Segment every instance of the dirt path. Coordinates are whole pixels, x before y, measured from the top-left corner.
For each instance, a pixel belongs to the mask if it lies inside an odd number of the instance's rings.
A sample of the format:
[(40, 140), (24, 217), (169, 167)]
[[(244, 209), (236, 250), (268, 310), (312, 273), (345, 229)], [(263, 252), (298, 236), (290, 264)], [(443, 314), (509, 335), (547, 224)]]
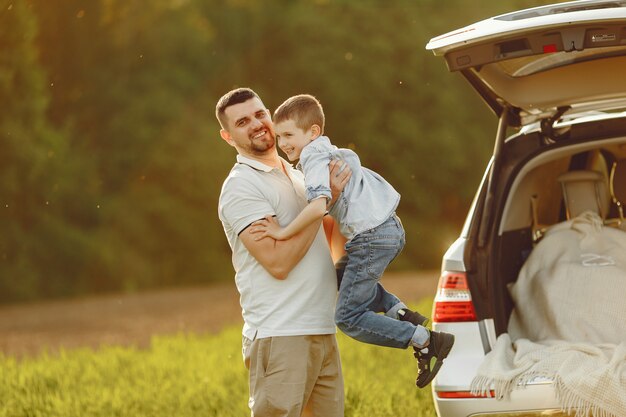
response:
[[(147, 346), (152, 335), (184, 333), (206, 333), (217, 332), (226, 325), (242, 323), (237, 291), (232, 283), (211, 286), (146, 292), (133, 295), (114, 295), (63, 301), (56, 301), (0, 307), (0, 351), (6, 355), (19, 357), (35, 355), (43, 350), (54, 352), (60, 348), (97, 347), (103, 345), (126, 345)], [(437, 283), (438, 271), (406, 273), (389, 273), (383, 279), (384, 286), (403, 300), (411, 302), (434, 295)]]

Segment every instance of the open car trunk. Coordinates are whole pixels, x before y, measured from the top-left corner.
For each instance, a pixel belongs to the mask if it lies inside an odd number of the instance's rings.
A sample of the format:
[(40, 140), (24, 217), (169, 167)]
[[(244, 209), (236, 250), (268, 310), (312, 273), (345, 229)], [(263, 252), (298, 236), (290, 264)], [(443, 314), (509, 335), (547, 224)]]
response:
[[(517, 279), (524, 264), (547, 230), (580, 214), (587, 209), (595, 209), (608, 227), (617, 227), (625, 230), (626, 225), (620, 219), (618, 200), (613, 194), (626, 193), (626, 183), (617, 178), (611, 183), (611, 170), (619, 163), (626, 166), (626, 115), (621, 113), (599, 123), (590, 117), (588, 122), (571, 125), (564, 123), (557, 125), (558, 129), (568, 133), (557, 142), (552, 143), (541, 134), (540, 128), (511, 138), (503, 148), (508, 157), (502, 169), (503, 175), (507, 180), (500, 187), (494, 211), (501, 215), (494, 221), (495, 226), (487, 246), (471, 253), (478, 258), (468, 262), (475, 266), (476, 274), (484, 278), (492, 296), (483, 298), (487, 305), (480, 309), (495, 318), (497, 335), (507, 331), (513, 304), (510, 294), (510, 287)], [(567, 181), (567, 172), (581, 172), (588, 171), (598, 173), (597, 181), (587, 180), (588, 188), (580, 186), (580, 192), (568, 201), (566, 192), (567, 188), (583, 183), (580, 177), (574, 184)], [(481, 302), (479, 294), (476, 301)]]
[[(490, 300), (507, 300), (493, 306), (506, 323), (491, 351), (480, 366), (472, 383), (472, 390), (479, 394), (491, 393), (500, 397), (506, 396), (519, 385), (546, 380), (553, 382), (562, 409), (576, 408), (579, 415), (621, 416), (626, 410), (626, 383), (620, 370), (626, 362), (626, 247), (626, 224), (623, 217), (622, 201), (626, 196), (626, 184), (622, 172), (626, 172), (626, 119), (618, 118), (606, 122), (624, 130), (620, 136), (605, 138), (570, 139), (538, 154), (523, 163), (510, 178), (492, 258), (493, 278), (499, 293)], [(575, 137), (578, 129), (572, 128), (571, 133)]]

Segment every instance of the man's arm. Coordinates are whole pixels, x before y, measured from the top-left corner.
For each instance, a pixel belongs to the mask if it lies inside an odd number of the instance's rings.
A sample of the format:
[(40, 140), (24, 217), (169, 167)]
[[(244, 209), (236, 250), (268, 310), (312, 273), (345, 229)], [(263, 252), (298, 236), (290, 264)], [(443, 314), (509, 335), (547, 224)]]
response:
[[(243, 231), (239, 236), (243, 243), (250, 253), (271, 275), (280, 280), (286, 279), (290, 271), (297, 265), (307, 252), (319, 230), (321, 218), (308, 226), (301, 232), (295, 235), (288, 240), (278, 241), (268, 237), (260, 240), (256, 240), (256, 236), (249, 228)], [(269, 222), (276, 222), (275, 217), (269, 216), (265, 218)]]
[(329, 179), (331, 191), (331, 200), (327, 204), (328, 208), (332, 207), (348, 182), (351, 177), (352, 172), (348, 165), (344, 161), (337, 159), (332, 159), (329, 164)]
[(330, 249), (332, 259), (335, 264), (345, 253), (345, 244), (347, 240), (341, 233), (339, 226), (335, 220), (330, 216), (325, 216), (323, 219), (323, 224), (327, 240), (328, 245)]

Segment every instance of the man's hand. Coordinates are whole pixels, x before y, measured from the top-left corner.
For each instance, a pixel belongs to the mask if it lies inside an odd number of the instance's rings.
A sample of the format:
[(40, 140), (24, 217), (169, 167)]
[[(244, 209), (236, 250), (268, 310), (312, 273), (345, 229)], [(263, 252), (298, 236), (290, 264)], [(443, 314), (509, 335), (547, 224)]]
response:
[(329, 164), (329, 174), (331, 193), (332, 199), (328, 202), (327, 207), (332, 207), (350, 179), (352, 174), (351, 170), (345, 161), (334, 159)]
[(249, 233), (256, 234), (255, 241), (258, 241), (266, 237), (272, 238), (276, 240), (285, 240), (286, 238), (283, 232), (284, 230), (279, 224), (274, 216), (267, 215), (264, 219), (254, 222), (249, 229)]

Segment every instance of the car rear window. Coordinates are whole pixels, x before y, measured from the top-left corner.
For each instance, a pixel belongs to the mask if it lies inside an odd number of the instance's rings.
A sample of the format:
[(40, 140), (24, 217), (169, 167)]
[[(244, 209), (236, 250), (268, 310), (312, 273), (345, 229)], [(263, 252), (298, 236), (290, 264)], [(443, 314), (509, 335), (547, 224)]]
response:
[(521, 77), (552, 69), (562, 66), (578, 63), (591, 60), (608, 58), (615, 56), (626, 55), (626, 45), (617, 47), (603, 47), (586, 49), (581, 51), (562, 52), (525, 56), (501, 61), (497, 63), (506, 74), (512, 77)]

